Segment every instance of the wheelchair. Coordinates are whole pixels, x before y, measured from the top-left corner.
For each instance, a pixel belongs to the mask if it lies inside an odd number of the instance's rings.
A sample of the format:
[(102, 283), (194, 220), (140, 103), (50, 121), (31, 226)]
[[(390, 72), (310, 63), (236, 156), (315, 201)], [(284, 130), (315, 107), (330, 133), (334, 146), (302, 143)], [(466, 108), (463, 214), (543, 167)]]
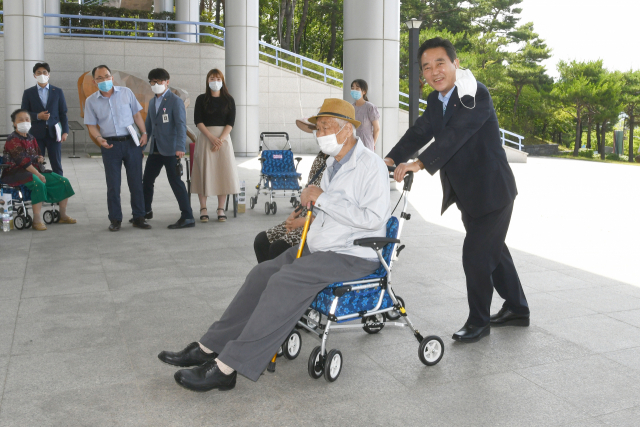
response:
[[(413, 181), (413, 173), (409, 172), (404, 179), (403, 192), (398, 203), (403, 200), (403, 207), (399, 219), (393, 216), (388, 220), (386, 237), (355, 239), (354, 244), (375, 249), (381, 266), (373, 273), (358, 280), (331, 284), (320, 292), (279, 349), (278, 355), (282, 355), (291, 360), (299, 355), (301, 347), (301, 334), (295, 329), (303, 329), (320, 339), (321, 343), (312, 350), (308, 360), (308, 373), (314, 380), (324, 376), (327, 381), (332, 382), (338, 378), (342, 370), (343, 358), (340, 350), (334, 349), (327, 351), (327, 343), (330, 331), (342, 329), (361, 328), (368, 334), (375, 334), (389, 326), (408, 327), (418, 342), (418, 358), (425, 366), (433, 366), (441, 360), (444, 354), (444, 343), (440, 337), (433, 335), (424, 337), (414, 326), (407, 313), (403, 299), (396, 295), (391, 285), (391, 272), (393, 264), (405, 246), (400, 244), (400, 237), (404, 222), (410, 220), (411, 216), (407, 211), (408, 197)], [(268, 368), (272, 372), (276, 369), (273, 361)], [(347, 324), (358, 320), (360, 324)], [(396, 168), (389, 167), (390, 172)]]
[[(260, 135), (261, 169), (259, 182), (256, 186), (257, 194), (249, 199), (250, 208), (252, 209), (257, 205), (258, 197), (262, 191), (262, 193), (269, 196), (269, 201), (265, 202), (265, 212), (267, 215), (271, 213), (275, 215), (277, 211), (277, 205), (273, 198), (280, 197), (288, 198), (294, 208), (300, 204), (299, 200), (302, 188), (299, 182), (301, 179), (301, 174), (297, 172), (297, 168), (302, 158), (296, 156), (294, 166), (294, 159), (288, 133), (284, 132), (262, 132)], [(273, 138), (278, 137), (286, 139), (285, 149), (279, 150), (270, 150), (267, 144), (266, 138)], [(263, 151), (263, 145), (267, 148)]]
[[(24, 184), (17, 186), (12, 186), (2, 183), (2, 175), (4, 160), (0, 155), (0, 184), (4, 192), (11, 193), (12, 197), (12, 204), (14, 228), (18, 230), (26, 229), (31, 227), (33, 223), (33, 219), (29, 212), (30, 208), (32, 211), (31, 196), (31, 192)], [(57, 209), (58, 203), (51, 204), (43, 202), (43, 209), (42, 213), (43, 217), (43, 221), (47, 224), (57, 223), (60, 219), (60, 214)], [(50, 207), (46, 211), (44, 207)]]

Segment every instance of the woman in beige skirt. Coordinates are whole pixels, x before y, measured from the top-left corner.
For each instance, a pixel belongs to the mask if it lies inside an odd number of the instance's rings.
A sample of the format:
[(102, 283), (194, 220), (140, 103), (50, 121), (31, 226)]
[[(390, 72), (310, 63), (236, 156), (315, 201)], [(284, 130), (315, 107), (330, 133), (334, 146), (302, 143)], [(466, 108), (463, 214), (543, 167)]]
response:
[(228, 91), (222, 72), (217, 69), (211, 69), (207, 75), (205, 93), (198, 96), (196, 100), (194, 115), (194, 121), (200, 133), (196, 142), (194, 153), (191, 189), (191, 193), (197, 193), (200, 201), (200, 220), (206, 223), (209, 219), (207, 208), (207, 196), (218, 196), (217, 221), (225, 221), (224, 205), (227, 195), (239, 193), (239, 183), (233, 148), (230, 133), (234, 124), (236, 111), (234, 101)]

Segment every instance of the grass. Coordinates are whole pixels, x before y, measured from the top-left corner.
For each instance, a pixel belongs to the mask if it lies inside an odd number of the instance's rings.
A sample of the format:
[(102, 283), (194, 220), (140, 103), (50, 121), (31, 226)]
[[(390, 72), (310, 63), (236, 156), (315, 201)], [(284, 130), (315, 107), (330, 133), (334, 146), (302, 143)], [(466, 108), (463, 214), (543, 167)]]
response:
[(568, 151), (562, 152), (560, 154), (552, 156), (558, 158), (563, 158), (575, 160), (590, 161), (603, 163), (620, 164), (636, 166), (640, 166), (640, 163), (634, 163), (636, 162), (631, 163), (627, 161), (608, 160), (602, 160), (599, 158), (573, 157), (572, 151)]

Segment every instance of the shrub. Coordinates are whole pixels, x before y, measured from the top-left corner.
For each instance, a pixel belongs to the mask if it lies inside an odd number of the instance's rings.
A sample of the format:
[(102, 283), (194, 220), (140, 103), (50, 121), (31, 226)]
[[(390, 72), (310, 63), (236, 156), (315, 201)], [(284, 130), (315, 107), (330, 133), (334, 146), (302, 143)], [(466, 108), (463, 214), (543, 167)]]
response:
[(582, 150), (582, 149), (578, 152), (578, 156), (580, 157), (592, 159), (594, 155), (594, 151), (589, 149), (590, 150)]

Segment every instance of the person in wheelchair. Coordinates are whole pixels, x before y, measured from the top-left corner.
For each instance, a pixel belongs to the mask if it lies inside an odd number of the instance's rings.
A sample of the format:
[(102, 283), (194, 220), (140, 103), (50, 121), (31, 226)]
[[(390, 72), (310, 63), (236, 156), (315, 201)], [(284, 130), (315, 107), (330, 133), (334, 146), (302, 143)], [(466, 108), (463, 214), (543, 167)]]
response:
[(309, 206), (313, 203), (316, 217), (308, 232), (307, 243), (300, 258), (296, 258), (298, 247), (292, 247), (276, 258), (256, 265), (248, 275), (235, 297), (222, 315), (198, 341), (177, 352), (162, 351), (157, 357), (163, 362), (180, 367), (196, 367), (177, 371), (173, 377), (180, 386), (193, 391), (229, 390), (235, 387), (238, 373), (256, 382), (273, 356), (319, 292), (331, 283), (357, 279), (372, 273), (380, 266), (376, 253), (372, 248), (354, 245), (354, 240), (370, 237), (385, 238), (387, 221), (390, 217), (390, 188), (387, 168), (381, 158), (366, 148), (356, 135), (355, 130), (360, 124), (355, 118), (354, 106), (340, 99), (326, 99), (317, 115), (308, 120), (317, 126), (316, 137), (322, 151), (330, 156), (320, 187), (310, 185), (301, 194), (301, 204)]
[(3, 151), (4, 163), (8, 165), (2, 176), (2, 183), (11, 186), (18, 186), (24, 184), (31, 192), (31, 198), (33, 213), (33, 229), (44, 232), (47, 228), (42, 221), (41, 210), (43, 201), (50, 203), (59, 203), (60, 213), (59, 224), (75, 224), (76, 220), (70, 217), (66, 213), (68, 198), (75, 194), (68, 179), (50, 171), (46, 171), (43, 166), (44, 158), (41, 154), (36, 139), (29, 132), (31, 125), (29, 111), (22, 109), (17, 109), (10, 115), (15, 131), (8, 136)]

